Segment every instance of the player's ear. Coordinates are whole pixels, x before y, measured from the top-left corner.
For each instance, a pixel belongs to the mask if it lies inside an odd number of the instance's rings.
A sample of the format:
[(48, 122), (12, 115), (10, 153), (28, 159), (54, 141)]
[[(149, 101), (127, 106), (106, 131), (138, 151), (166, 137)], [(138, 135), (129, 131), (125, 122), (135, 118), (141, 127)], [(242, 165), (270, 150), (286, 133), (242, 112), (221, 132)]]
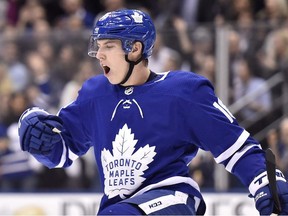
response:
[(133, 45), (132, 49), (130, 53), (130, 60), (134, 61), (138, 59), (139, 59), (139, 56), (140, 58), (142, 52), (143, 46), (141, 42), (135, 42)]

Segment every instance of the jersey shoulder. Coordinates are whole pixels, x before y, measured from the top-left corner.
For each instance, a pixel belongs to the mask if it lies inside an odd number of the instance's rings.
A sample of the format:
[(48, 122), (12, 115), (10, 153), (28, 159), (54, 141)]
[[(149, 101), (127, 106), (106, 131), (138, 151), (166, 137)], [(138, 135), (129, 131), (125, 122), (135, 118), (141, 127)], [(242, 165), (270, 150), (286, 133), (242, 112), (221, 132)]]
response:
[(208, 88), (214, 92), (214, 88), (211, 82), (205, 77), (201, 75), (197, 74), (193, 72), (181, 71), (171, 71), (168, 75), (166, 79), (167, 87), (172, 86), (176, 93), (177, 89), (181, 91), (181, 95), (182, 94), (186, 92), (190, 94), (198, 92), (199, 90), (204, 88), (204, 89)]
[(170, 77), (173, 78), (173, 82), (185, 84), (189, 84), (189, 83), (194, 85), (198, 83), (203, 83), (203, 82), (208, 84), (209, 83), (211, 84), (209, 80), (205, 77), (196, 73), (192, 72), (184, 71), (171, 71), (169, 74)]

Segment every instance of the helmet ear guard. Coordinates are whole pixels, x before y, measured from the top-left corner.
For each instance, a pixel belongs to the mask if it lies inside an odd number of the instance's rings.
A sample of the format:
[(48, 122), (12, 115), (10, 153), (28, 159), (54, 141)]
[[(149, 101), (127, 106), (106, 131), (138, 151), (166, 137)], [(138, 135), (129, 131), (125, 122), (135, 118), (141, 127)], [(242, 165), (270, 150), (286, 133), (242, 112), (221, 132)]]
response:
[(123, 49), (126, 54), (127, 54), (132, 51), (133, 47), (133, 44), (136, 42), (129, 40), (121, 40)]

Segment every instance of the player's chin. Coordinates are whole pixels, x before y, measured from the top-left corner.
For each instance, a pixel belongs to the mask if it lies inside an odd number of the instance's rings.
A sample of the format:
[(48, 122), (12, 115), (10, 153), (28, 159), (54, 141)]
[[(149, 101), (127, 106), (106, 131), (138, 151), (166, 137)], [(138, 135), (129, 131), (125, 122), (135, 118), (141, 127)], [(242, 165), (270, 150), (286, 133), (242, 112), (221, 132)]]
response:
[(112, 85), (120, 84), (119, 83), (120, 81), (114, 78), (114, 77), (107, 74), (104, 74), (105, 76)]

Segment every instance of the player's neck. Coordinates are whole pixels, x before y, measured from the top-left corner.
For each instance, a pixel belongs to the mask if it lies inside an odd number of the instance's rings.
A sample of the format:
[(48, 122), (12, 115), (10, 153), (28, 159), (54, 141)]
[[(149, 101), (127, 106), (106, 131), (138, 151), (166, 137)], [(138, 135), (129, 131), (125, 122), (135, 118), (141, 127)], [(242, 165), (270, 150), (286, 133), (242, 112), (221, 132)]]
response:
[(123, 86), (136, 86), (141, 85), (147, 82), (148, 79), (150, 75), (150, 71), (148, 67), (135, 67), (130, 77), (127, 81), (127, 82), (122, 85)]

